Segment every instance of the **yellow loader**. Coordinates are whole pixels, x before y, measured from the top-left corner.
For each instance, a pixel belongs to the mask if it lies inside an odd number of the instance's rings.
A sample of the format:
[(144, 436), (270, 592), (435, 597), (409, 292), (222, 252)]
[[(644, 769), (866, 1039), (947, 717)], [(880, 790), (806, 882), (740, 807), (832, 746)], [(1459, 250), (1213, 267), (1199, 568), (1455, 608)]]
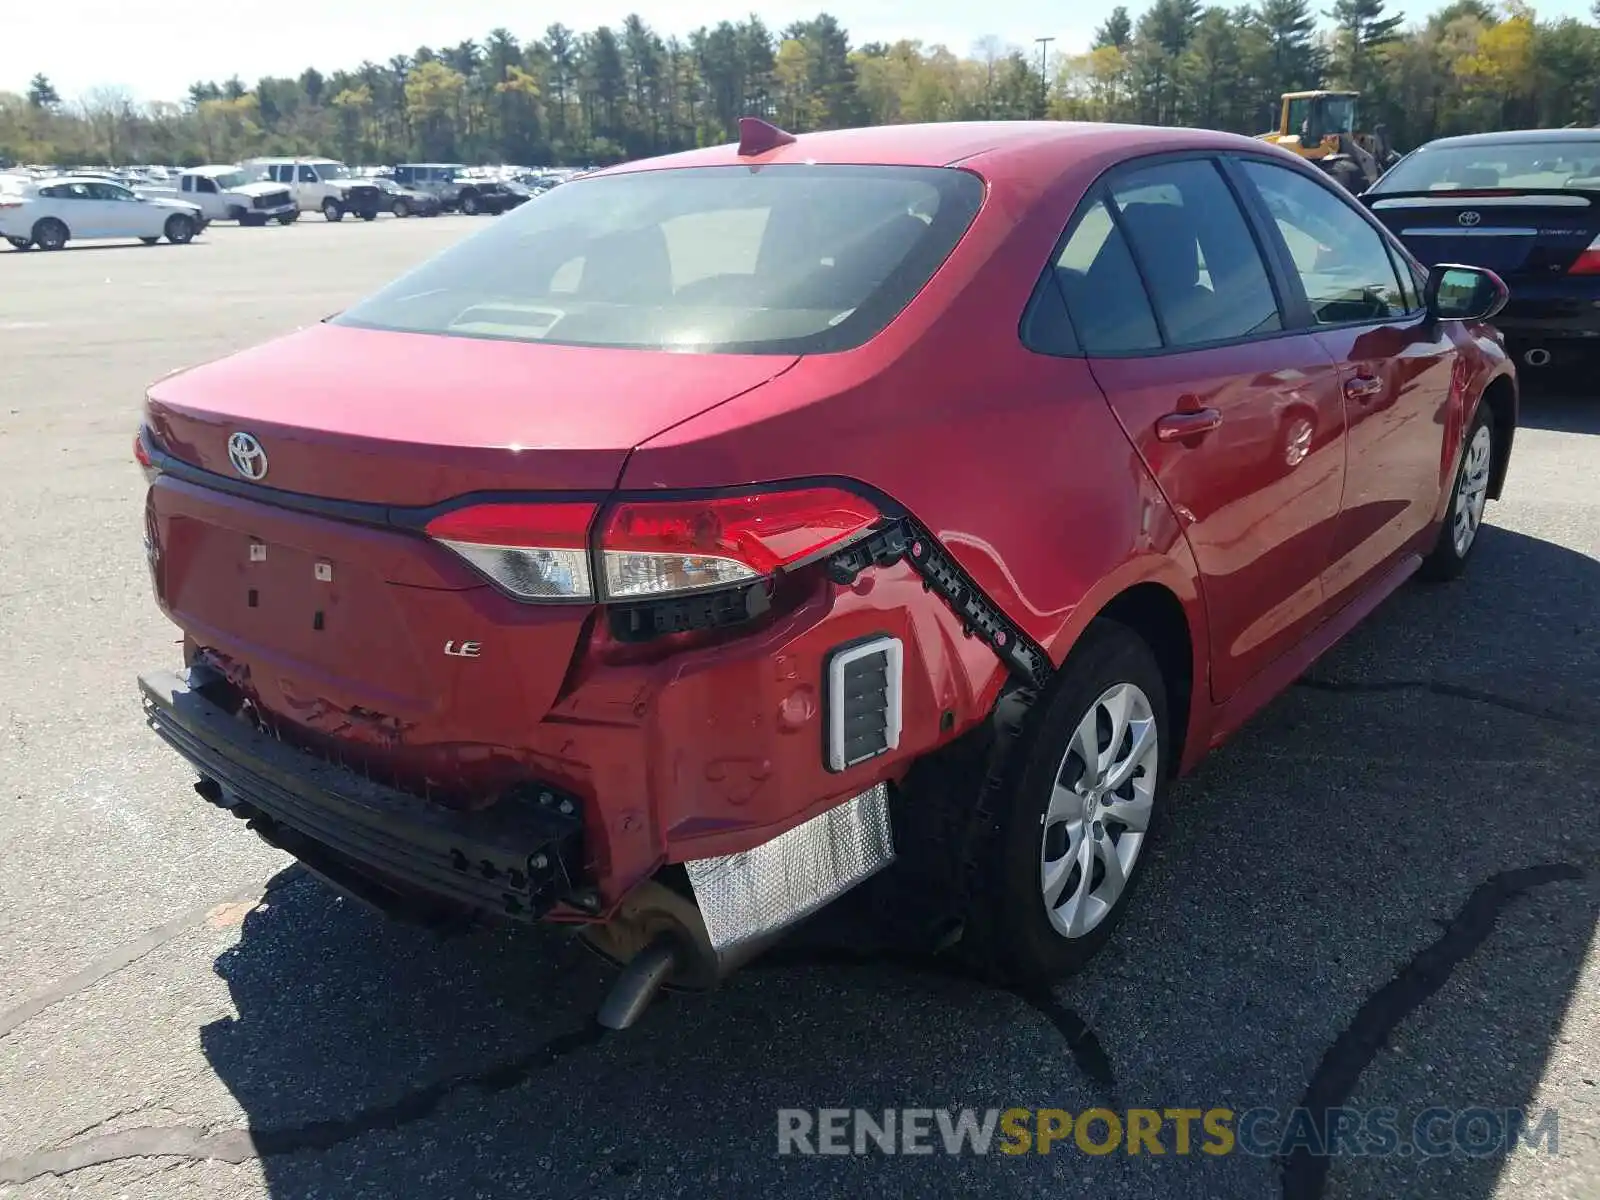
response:
[(1391, 148), (1382, 125), (1369, 134), (1356, 132), (1359, 93), (1347, 91), (1309, 91), (1285, 93), (1281, 98), (1277, 129), (1257, 136), (1317, 164), (1354, 195), (1366, 189), (1399, 157)]

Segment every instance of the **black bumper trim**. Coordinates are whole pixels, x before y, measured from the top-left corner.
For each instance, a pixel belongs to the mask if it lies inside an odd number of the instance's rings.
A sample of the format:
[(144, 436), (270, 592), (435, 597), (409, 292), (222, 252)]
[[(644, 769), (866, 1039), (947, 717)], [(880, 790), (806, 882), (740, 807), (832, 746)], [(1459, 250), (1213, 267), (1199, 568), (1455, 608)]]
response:
[(266, 840), (293, 853), (308, 838), (305, 859), (314, 868), (328, 853), (384, 880), (467, 909), (525, 921), (537, 920), (558, 903), (580, 894), (582, 810), (576, 799), (554, 788), (535, 787), (478, 812), (456, 812), (391, 788), (281, 742), (215, 704), (177, 673), (153, 672), (139, 678), (148, 725), (217, 787), (218, 804), (248, 818)]

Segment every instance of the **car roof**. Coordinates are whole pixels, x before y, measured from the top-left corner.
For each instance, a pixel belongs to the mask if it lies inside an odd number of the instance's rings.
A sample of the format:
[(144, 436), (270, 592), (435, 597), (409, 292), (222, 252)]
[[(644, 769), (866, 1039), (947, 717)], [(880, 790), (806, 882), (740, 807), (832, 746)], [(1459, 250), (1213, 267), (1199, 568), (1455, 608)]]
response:
[(211, 174), (232, 172), (241, 169), (235, 164), (207, 164), (183, 169), (183, 173)]
[(52, 186), (60, 184), (83, 183), (94, 183), (101, 184), (112, 183), (121, 186), (120, 181), (103, 175), (74, 173), (48, 177), (35, 181), (39, 184)]
[(1441, 138), (1424, 144), (1418, 151), (1431, 149), (1496, 145), (1508, 145), (1549, 142), (1591, 142), (1600, 143), (1600, 128), (1583, 127), (1572, 129), (1538, 129), (1490, 132)]
[(740, 157), (736, 144), (709, 147), (625, 164), (590, 173), (595, 176), (661, 168), (733, 165), (802, 164), (870, 164), (938, 167), (966, 164), (987, 173), (1051, 174), (1081, 157), (1121, 148), (1127, 156), (1190, 149), (1270, 150), (1268, 143), (1240, 135), (1201, 130), (1086, 122), (1040, 121), (997, 121), (989, 122), (951, 122), (871, 127), (801, 134), (793, 142), (756, 156)]

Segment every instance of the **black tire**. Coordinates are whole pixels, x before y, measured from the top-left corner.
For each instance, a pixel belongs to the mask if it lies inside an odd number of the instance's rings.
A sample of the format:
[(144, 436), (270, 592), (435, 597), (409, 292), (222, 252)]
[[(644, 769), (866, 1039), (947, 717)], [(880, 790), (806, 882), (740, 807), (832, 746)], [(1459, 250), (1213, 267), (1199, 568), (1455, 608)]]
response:
[(279, 224), (283, 226), (291, 225), (297, 222), (299, 216), (298, 212), (281, 215), (276, 218)]
[(479, 214), (482, 210), (482, 203), (476, 192), (466, 192), (459, 199), (459, 209), (463, 215), (474, 216)]
[(364, 211), (359, 214), (360, 218), (365, 221), (372, 221), (376, 220), (379, 214), (375, 209), (368, 211)]
[(34, 243), (30, 238), (9, 237), (5, 240), (17, 251), (28, 251), (34, 249)]
[(183, 214), (175, 214), (168, 218), (164, 226), (164, 233), (168, 241), (175, 245), (184, 245), (190, 243), (197, 233), (196, 225), (193, 219)]
[[(1111, 940), (1141, 879), (1165, 815), (1175, 745), (1163, 675), (1148, 645), (1131, 628), (1099, 619), (1086, 630), (1049, 689), (1028, 712), (1021, 736), (1008, 755), (1005, 783), (996, 794), (989, 827), (976, 851), (979, 867), (962, 947), (986, 971), (1017, 984), (1049, 982), (1079, 970)], [(1070, 786), (1082, 775), (1084, 763), (1074, 747), (1074, 732), (1093, 715), (1100, 754), (1110, 753), (1109, 762), (1134, 764), (1129, 780), (1112, 793), (1111, 807), (1085, 805), (1080, 846), (1092, 839), (1088, 893), (1080, 905), (1095, 923), (1072, 937), (1054, 925), (1043, 888), (1047, 848), (1059, 842), (1053, 861), (1066, 862), (1059, 899), (1079, 890), (1072, 880), (1082, 878), (1066, 821), (1047, 822), (1058, 779)], [(1105, 884), (1106, 853), (1122, 861), (1123, 840), (1136, 831), (1117, 815), (1132, 812), (1135, 780), (1149, 790), (1149, 811), (1121, 891), (1105, 906), (1093, 897)], [(1126, 696), (1142, 695), (1150, 717), (1140, 718), (1139, 728), (1153, 727), (1156, 747), (1139, 753), (1136, 727), (1130, 723), (1118, 746), (1111, 747), (1109, 715), (1099, 702), (1120, 687)]]
[(145, 246), (153, 246), (159, 244), (161, 239), (158, 237), (147, 237), (140, 237), (139, 239)]
[(405, 218), (411, 215), (411, 211), (409, 205), (405, 199), (399, 198), (394, 201), (392, 207), (392, 213), (397, 218)]
[(239, 224), (246, 227), (264, 227), (268, 222), (269, 218), (263, 214), (255, 213), (251, 213), (239, 218)]
[(342, 220), (344, 216), (344, 210), (340, 202), (330, 197), (324, 200), (321, 207), (322, 212), (326, 221), (336, 223)]
[[(1434, 548), (1424, 560), (1418, 576), (1427, 582), (1444, 582), (1458, 578), (1464, 571), (1480, 539), (1483, 512), (1487, 502), (1487, 489), (1494, 473), (1496, 451), (1489, 407), (1486, 401), (1480, 401), (1478, 409), (1462, 443), (1461, 453), (1444, 516)], [(1459, 526), (1467, 518), (1464, 532)]]
[(54, 218), (45, 218), (36, 223), (32, 232), (32, 240), (41, 250), (50, 251), (61, 250), (70, 238), (70, 232), (63, 222)]

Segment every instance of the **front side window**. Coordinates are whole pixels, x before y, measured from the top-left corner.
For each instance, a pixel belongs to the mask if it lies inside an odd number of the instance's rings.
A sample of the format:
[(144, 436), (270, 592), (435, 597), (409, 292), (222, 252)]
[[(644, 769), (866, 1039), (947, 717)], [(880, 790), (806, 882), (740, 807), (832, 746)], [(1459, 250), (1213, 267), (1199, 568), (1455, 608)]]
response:
[(1269, 211), (1293, 261), (1315, 320), (1323, 325), (1382, 321), (1404, 316), (1409, 309), (1384, 238), (1330, 188), (1289, 169), (1256, 160), (1245, 160), (1241, 165)]
[(314, 181), (318, 179), (324, 181), (346, 179), (352, 178), (349, 168), (341, 163), (322, 163), (316, 165), (314, 171), (308, 166), (304, 170), (312, 171), (311, 178)]
[(977, 176), (950, 167), (783, 165), (650, 170), (584, 179), (521, 207), (339, 316), (336, 324), (434, 334), (707, 353), (822, 353), (854, 348), (874, 336), (922, 289), (965, 232), (981, 205), (984, 188)]
[(315, 183), (319, 181), (317, 172), (312, 166), (303, 164), (299, 166), (298, 173), (299, 181), (304, 182)]
[(1236, 200), (1213, 162), (1192, 160), (1155, 165), (1120, 176), (1111, 188), (1118, 219), (1151, 296), (1166, 344), (1173, 347), (1204, 345), (1275, 332), (1283, 327), (1278, 305), (1265, 264)]
[(197, 187), (198, 192), (206, 194), (216, 194), (218, 190), (217, 182), (209, 178), (203, 177), (198, 180)]

